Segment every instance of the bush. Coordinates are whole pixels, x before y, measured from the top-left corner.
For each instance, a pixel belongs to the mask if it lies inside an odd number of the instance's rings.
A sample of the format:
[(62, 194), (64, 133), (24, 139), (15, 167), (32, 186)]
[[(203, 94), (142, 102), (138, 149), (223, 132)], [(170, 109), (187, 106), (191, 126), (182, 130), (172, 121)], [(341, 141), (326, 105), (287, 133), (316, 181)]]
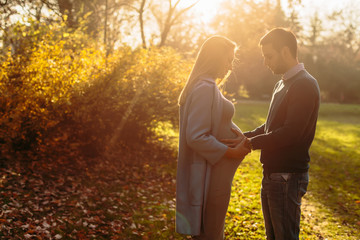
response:
[(178, 117), (177, 99), (186, 77), (190, 70), (190, 65), (183, 60), (174, 50), (168, 48), (138, 49), (133, 51), (125, 46), (114, 54), (118, 57), (111, 73), (94, 81), (92, 85), (88, 87), (83, 95), (74, 97), (72, 101), (74, 106), (71, 113), (74, 126), (81, 126), (82, 132), (78, 137), (83, 147), (84, 153), (90, 156), (97, 156), (120, 142), (124, 144), (131, 145), (136, 143), (145, 144), (153, 134), (152, 129), (160, 122), (169, 122), (177, 125)]
[(160, 120), (177, 124), (177, 98), (191, 66), (171, 48), (133, 49), (124, 46), (105, 59), (102, 45), (88, 40), (81, 29), (69, 32), (64, 24), (49, 25), (34, 23), (30, 27), (16, 26), (13, 35), (21, 34), (15, 30), (21, 28), (28, 41), (21, 41), (21, 51), (11, 54), (10, 50), (1, 62), (0, 83), (0, 110), (2, 114), (0, 118), (0, 134), (1, 154), (7, 158), (15, 157), (18, 152), (24, 158), (31, 160), (48, 157), (70, 161), (76, 157), (97, 157), (113, 145), (119, 142), (130, 144), (137, 142), (145, 143), (152, 134), (152, 129)]

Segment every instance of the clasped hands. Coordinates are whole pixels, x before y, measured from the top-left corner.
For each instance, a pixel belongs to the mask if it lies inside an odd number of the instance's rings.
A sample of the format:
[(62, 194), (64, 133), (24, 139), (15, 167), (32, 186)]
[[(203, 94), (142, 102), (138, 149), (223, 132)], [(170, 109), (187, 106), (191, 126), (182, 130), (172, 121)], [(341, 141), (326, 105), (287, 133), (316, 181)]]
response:
[(230, 158), (235, 158), (239, 159), (240, 158), (244, 158), (247, 154), (251, 152), (251, 145), (250, 141), (243, 133), (236, 129), (232, 128), (231, 130), (237, 135), (237, 137), (233, 139), (221, 139), (220, 141), (225, 144), (229, 147), (228, 150), (225, 155)]

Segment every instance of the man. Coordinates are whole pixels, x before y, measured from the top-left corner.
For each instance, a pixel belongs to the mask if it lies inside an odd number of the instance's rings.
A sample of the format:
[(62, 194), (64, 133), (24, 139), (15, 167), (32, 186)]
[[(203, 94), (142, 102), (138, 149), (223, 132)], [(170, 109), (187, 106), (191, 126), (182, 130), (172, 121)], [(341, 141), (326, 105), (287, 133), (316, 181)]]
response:
[(266, 122), (254, 130), (243, 134), (248, 138), (248, 147), (253, 150), (261, 148), (261, 155), (260, 160), (263, 166), (263, 176), (261, 194), (262, 208), (265, 224), (267, 239), (274, 240), (284, 240), (299, 239), (301, 199), (306, 192), (309, 180), (308, 173), (310, 157), (309, 149), (314, 137), (320, 101), (318, 82), (304, 69), (304, 65), (297, 60), (297, 43), (295, 35), (290, 31), (280, 28), (274, 28), (261, 39), (259, 44), (261, 48), (265, 63), (274, 74), (282, 74), (282, 79), (275, 84), (271, 102)]

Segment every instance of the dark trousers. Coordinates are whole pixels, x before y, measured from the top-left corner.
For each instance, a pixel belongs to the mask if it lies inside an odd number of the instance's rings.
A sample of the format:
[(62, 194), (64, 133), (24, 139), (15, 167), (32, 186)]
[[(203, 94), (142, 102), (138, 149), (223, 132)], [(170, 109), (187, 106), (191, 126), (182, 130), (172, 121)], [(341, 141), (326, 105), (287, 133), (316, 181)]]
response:
[(264, 174), (262, 182), (261, 196), (262, 208), (265, 224), (266, 234), (268, 240), (299, 240), (301, 205), (301, 200), (306, 192), (309, 181), (309, 177), (308, 173), (273, 173), (271, 174)]

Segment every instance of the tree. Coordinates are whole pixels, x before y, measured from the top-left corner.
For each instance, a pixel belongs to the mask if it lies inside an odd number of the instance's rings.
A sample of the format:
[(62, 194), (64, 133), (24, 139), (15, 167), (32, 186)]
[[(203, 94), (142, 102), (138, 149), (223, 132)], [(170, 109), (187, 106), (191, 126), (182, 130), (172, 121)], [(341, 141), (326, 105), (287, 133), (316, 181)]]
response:
[(360, 65), (356, 58), (359, 52), (360, 40), (360, 31), (357, 27), (360, 23), (360, 16), (359, 18), (360, 9), (354, 5), (350, 5), (343, 9), (338, 10), (329, 15), (327, 24), (329, 24), (331, 30), (323, 33), (323, 41), (317, 44), (318, 53), (319, 59), (317, 65), (321, 65), (318, 69), (319, 82), (322, 83), (322, 87), (326, 100), (344, 102), (352, 102), (359, 101), (360, 84), (359, 80), (360, 72)]
[(309, 40), (309, 44), (310, 46), (315, 48), (323, 30), (322, 22), (317, 13), (315, 13), (315, 15), (310, 19), (311, 29), (310, 35), (308, 39)]
[[(287, 8), (289, 12), (287, 16), (286, 16), (289, 27), (293, 32), (300, 33), (303, 29), (302, 25), (300, 22), (298, 14), (300, 6), (302, 1), (300, 0), (290, 0), (286, 1), (288, 2)], [(302, 37), (300, 36), (299, 36), (300, 38)]]
[(144, 26), (143, 17), (144, 9), (146, 1), (147, 0), (141, 0), (141, 2), (139, 10), (139, 21), (141, 34), (142, 44), (143, 48), (146, 48), (146, 41), (144, 31)]
[[(53, 16), (46, 16), (44, 13), (53, 5), (44, 1), (38, 0), (30, 1), (32, 0), (13, 0), (11, 1), (7, 0), (0, 2), (0, 45), (3, 50), (10, 46), (12, 49), (13, 53), (20, 51), (20, 39), (14, 39), (13, 36), (12, 26), (18, 21), (26, 21), (30, 19), (34, 19), (38, 22), (43, 21), (47, 22), (51, 22)], [(23, 42), (26, 39), (22, 39)], [(23, 37), (26, 38), (26, 36)]]
[(160, 30), (160, 43), (157, 45), (160, 47), (164, 46), (166, 43), (168, 36), (170, 32), (171, 28), (180, 23), (181, 16), (187, 12), (196, 5), (199, 1), (199, 0), (190, 5), (189, 6), (182, 9), (178, 9), (178, 6), (181, 1), (182, 0), (176, 0), (174, 4), (173, 0), (168, 0), (168, 4), (167, 9), (168, 10), (164, 11), (165, 8), (164, 3), (157, 3), (153, 2), (153, 4), (151, 8), (152, 13), (156, 20)]
[(226, 36), (235, 41), (239, 46), (233, 68), (233, 73), (230, 77), (226, 87), (229, 92), (239, 96), (246, 89), (250, 97), (261, 99), (270, 97), (271, 92), (276, 77), (273, 76), (263, 65), (263, 61), (258, 44), (261, 37), (271, 28), (280, 26), (287, 27), (287, 22), (279, 1), (273, 2), (258, 2), (242, 0), (228, 0), (223, 3), (212, 23), (212, 28), (218, 33)]

